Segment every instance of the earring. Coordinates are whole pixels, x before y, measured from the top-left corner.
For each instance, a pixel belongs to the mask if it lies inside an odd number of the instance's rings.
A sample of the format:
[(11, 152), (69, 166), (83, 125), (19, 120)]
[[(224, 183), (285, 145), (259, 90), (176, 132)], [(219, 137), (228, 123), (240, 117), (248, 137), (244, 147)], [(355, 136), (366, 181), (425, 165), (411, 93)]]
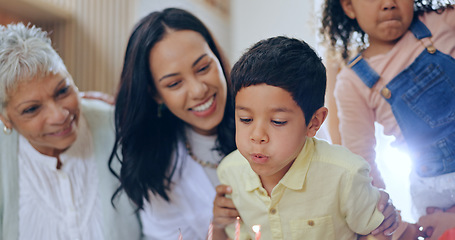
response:
[(4, 125), (3, 130), (3, 131), (5, 135), (10, 135), (12, 133), (12, 129), (5, 126)]

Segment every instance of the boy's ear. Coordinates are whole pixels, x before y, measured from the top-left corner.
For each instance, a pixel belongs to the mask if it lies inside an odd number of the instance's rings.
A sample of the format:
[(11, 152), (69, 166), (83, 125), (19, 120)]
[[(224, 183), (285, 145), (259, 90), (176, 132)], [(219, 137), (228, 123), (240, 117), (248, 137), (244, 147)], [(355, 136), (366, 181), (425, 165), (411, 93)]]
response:
[(352, 5), (352, 0), (340, 0), (340, 3), (342, 7), (345, 14), (351, 19), (355, 19), (355, 12)]
[(307, 136), (310, 137), (314, 137), (322, 125), (326, 118), (328, 114), (328, 109), (325, 107), (321, 107), (314, 113), (307, 127)]

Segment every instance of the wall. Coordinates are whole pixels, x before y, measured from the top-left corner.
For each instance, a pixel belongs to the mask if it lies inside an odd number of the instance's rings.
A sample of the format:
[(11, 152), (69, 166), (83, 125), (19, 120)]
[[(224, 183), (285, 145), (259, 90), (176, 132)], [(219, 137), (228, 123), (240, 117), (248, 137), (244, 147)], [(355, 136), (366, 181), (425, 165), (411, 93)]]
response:
[(133, 18), (132, 9), (135, 9), (135, 0), (123, 1), (125, 0), (77, 0), (75, 5), (74, 16), (72, 20), (65, 23), (50, 24), (47, 28), (55, 28), (58, 33), (59, 43), (57, 47), (63, 52), (63, 58), (69, 69), (76, 83), (81, 91), (96, 90), (114, 94), (119, 80), (122, 67), (124, 54), (127, 42), (133, 23)]
[(10, 13), (10, 12), (3, 9), (0, 9), (0, 24), (3, 25), (9, 24), (9, 23), (13, 22), (28, 21), (28, 20), (14, 15)]
[(284, 0), (279, 1), (273, 0), (223, 0), (230, 2), (228, 15), (221, 13), (215, 9), (211, 8), (207, 1), (201, 0), (139, 0), (138, 9), (138, 19), (152, 11), (157, 10), (161, 10), (167, 7), (179, 7), (190, 11), (201, 19), (208, 27), (212, 32), (225, 52), (231, 63), (234, 63), (246, 48), (257, 41), (264, 38), (279, 35), (285, 35), (301, 38), (305, 40), (312, 46), (316, 46), (315, 27), (315, 14), (313, 1), (306, 1)]
[(313, 1), (308, 1), (282, 0), (278, 1), (274, 0), (232, 0), (231, 9), (231, 35), (232, 49), (231, 60), (234, 61), (239, 58), (243, 51), (254, 43), (261, 39), (279, 35), (286, 35), (290, 37), (295, 37), (303, 39), (312, 46), (316, 46), (316, 41), (314, 24), (315, 20), (314, 5)]
[(62, 57), (69, 71), (72, 75), (77, 85), (81, 91), (94, 90), (106, 92), (111, 94), (115, 93), (123, 62), (123, 57), (127, 42), (133, 23), (133, 12), (136, 8), (136, 0), (76, 0), (0, 0), (0, 8), (5, 14), (1, 15), (13, 17), (4, 17), (3, 24), (19, 20), (25, 23), (30, 22), (48, 31), (53, 42), (54, 47)]
[[(154, 1), (146, 0), (139, 0), (138, 6), (136, 10), (136, 22), (142, 17), (153, 11), (159, 11), (169, 7), (175, 7), (184, 9), (189, 11), (198, 17), (209, 29), (218, 42), (225, 53), (229, 57), (231, 52), (230, 33), (230, 19), (229, 13), (222, 12), (208, 4), (202, 0), (152, 0)], [(222, 0), (227, 1), (229, 0)]]

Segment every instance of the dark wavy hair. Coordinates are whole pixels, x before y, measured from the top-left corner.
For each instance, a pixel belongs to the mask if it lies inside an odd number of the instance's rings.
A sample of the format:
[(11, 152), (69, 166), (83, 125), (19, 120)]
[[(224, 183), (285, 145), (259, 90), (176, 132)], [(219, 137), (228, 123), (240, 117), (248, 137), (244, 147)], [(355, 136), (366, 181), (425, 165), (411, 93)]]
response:
[(321, 59), (311, 47), (303, 41), (295, 38), (290, 38), (283, 36), (278, 36), (259, 41), (247, 50), (234, 65), (231, 72), (231, 78), (233, 86), (232, 94), (234, 98), (241, 89), (250, 86), (264, 84), (281, 88), (290, 93), (293, 99), (299, 106), (304, 114), (306, 124), (308, 124), (316, 111), (320, 108), (324, 106), (324, 99), (326, 88), (326, 70)]
[[(323, 7), (322, 25), (320, 29), (320, 33), (324, 42), (328, 43), (333, 49), (341, 53), (343, 60), (347, 61), (349, 57), (350, 47), (351, 42), (355, 42), (360, 46), (364, 46), (367, 41), (367, 37), (364, 31), (359, 26), (356, 20), (346, 16), (341, 5), (340, 0), (325, 0)], [(414, 0), (414, 7), (415, 17), (424, 13), (425, 12), (433, 11), (442, 12), (446, 8), (454, 4), (453, 0)], [(359, 38), (353, 39), (353, 33), (359, 34)]]
[[(157, 92), (151, 72), (149, 55), (152, 48), (171, 30), (191, 30), (201, 34), (222, 65), (223, 73), (226, 78), (228, 89), (230, 85), (227, 62), (217, 44), (206, 26), (194, 15), (184, 10), (175, 8), (168, 8), (161, 11), (153, 12), (141, 19), (130, 36), (125, 54), (124, 63), (115, 105), (115, 121), (116, 141), (109, 160), (110, 171), (120, 180), (120, 186), (112, 197), (112, 202), (123, 189), (131, 200), (137, 205), (138, 209), (142, 209), (144, 197), (149, 202), (149, 190), (170, 202), (168, 192), (171, 188), (171, 180), (176, 171), (176, 162), (171, 159), (176, 151), (178, 138), (184, 137), (184, 129), (185, 123), (166, 109), (162, 109), (160, 118), (157, 114), (159, 105), (153, 98)], [(235, 129), (233, 105), (232, 97), (228, 90), (226, 106), (223, 119), (217, 128), (216, 150), (226, 155), (235, 149)], [(120, 173), (116, 173), (113, 166), (114, 158), (121, 163)]]

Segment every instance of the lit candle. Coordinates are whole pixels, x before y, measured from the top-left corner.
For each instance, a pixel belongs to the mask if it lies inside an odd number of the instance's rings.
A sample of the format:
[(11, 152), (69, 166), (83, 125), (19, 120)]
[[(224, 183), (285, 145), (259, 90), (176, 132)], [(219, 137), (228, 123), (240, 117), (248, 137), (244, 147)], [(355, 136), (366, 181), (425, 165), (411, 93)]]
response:
[(239, 240), (240, 238), (240, 218), (238, 217), (236, 218), (235, 233), (235, 240)]
[(183, 240), (183, 238), (180, 228), (179, 230), (179, 235), (178, 240)]
[(260, 230), (260, 225), (254, 225), (252, 228), (255, 233), (255, 240), (260, 240), (261, 235)]
[(208, 237), (207, 240), (212, 240), (213, 236), (213, 223), (211, 220), (209, 227), (208, 233)]

